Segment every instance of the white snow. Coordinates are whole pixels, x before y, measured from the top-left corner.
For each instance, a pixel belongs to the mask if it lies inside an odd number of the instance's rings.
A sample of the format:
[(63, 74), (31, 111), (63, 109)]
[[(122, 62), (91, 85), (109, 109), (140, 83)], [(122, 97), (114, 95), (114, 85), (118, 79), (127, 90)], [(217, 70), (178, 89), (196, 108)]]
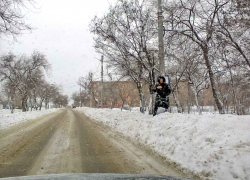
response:
[(147, 114), (143, 114), (137, 111), (123, 111), (119, 110), (87, 108), (85, 107), (77, 110), (83, 112), (88, 116), (109, 126), (126, 136), (139, 143), (145, 145), (156, 153), (161, 155), (181, 169), (185, 173), (192, 173), (199, 176), (202, 179), (212, 179), (225, 180), (235, 179), (250, 180), (250, 115), (245, 116), (212, 114), (197, 115), (193, 114), (163, 113), (153, 117)]
[(15, 125), (21, 122), (28, 121), (26, 120), (34, 119), (41, 116), (51, 113), (58, 110), (59, 109), (46, 109), (48, 110), (42, 109), (42, 110), (22, 112), (21, 110), (15, 110), (15, 111), (12, 115), (9, 110), (2, 109), (4, 110), (0, 110), (0, 129), (8, 128), (9, 127), (13, 125)]

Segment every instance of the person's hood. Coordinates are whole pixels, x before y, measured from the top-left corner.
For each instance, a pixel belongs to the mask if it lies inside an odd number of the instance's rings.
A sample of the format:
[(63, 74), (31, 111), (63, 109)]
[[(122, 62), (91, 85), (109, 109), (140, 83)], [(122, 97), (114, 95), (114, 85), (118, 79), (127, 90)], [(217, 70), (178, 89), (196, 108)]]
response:
[(163, 79), (163, 83), (165, 83), (165, 77), (163, 76), (159, 76), (157, 79), (158, 83), (160, 83), (160, 79), (162, 78)]

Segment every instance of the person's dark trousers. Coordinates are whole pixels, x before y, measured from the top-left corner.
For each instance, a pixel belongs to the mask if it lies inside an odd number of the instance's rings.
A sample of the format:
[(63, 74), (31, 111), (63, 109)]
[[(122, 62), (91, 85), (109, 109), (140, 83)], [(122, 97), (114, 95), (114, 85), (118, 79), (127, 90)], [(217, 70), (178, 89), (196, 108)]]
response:
[(158, 108), (158, 107), (162, 107), (165, 108), (165, 113), (168, 109), (169, 105), (169, 98), (168, 97), (164, 98), (162, 98), (159, 96), (157, 96), (156, 99), (155, 106), (153, 114), (153, 116), (155, 116), (157, 112)]

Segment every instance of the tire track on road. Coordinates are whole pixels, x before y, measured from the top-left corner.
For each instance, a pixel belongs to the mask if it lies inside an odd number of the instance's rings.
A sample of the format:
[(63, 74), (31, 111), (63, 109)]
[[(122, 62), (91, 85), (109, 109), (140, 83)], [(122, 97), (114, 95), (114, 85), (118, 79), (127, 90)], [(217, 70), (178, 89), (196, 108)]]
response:
[[(100, 122), (93, 120), (82, 113), (75, 111), (75, 114), (82, 119), (78, 128), (85, 129), (82, 133), (82, 137), (87, 137), (92, 140), (87, 141), (86, 138), (81, 138), (82, 144), (80, 148), (84, 150), (82, 154), (83, 161), (82, 159), (83, 168), (84, 172), (101, 172), (114, 173), (137, 174), (149, 174), (164, 175), (186, 177), (183, 173), (171, 166), (159, 157), (155, 156), (149, 151), (131, 141), (127, 138)], [(94, 158), (90, 158), (86, 157), (86, 153), (90, 156), (94, 156)], [(91, 151), (91, 146), (96, 147), (94, 146), (99, 145)], [(86, 147), (86, 143), (89, 144), (90, 147)]]
[(36, 161), (33, 167), (28, 174), (31, 175), (49, 174), (72, 173), (78, 173), (82, 172), (80, 159), (81, 159), (79, 140), (79, 137), (77, 131), (77, 125), (71, 110), (66, 110), (66, 114), (62, 120), (57, 130), (51, 138), (44, 149), (39, 156)]
[(0, 131), (1, 134), (5, 134), (0, 138), (0, 177), (6, 177), (21, 176), (26, 175), (29, 170), (32, 166), (36, 158), (42, 150), (47, 143), (50, 138), (55, 132), (58, 124), (65, 114), (65, 111), (58, 111), (26, 123), (5, 129)]
[(122, 149), (118, 148), (107, 138), (103, 136), (100, 132), (101, 131), (100, 126), (98, 128), (85, 114), (81, 114), (77, 111), (73, 111), (77, 121), (78, 126), (78, 130), (80, 139), (81, 153), (82, 169), (83, 173), (116, 173), (135, 174), (139, 172), (138, 169), (139, 169), (131, 159), (127, 158)]

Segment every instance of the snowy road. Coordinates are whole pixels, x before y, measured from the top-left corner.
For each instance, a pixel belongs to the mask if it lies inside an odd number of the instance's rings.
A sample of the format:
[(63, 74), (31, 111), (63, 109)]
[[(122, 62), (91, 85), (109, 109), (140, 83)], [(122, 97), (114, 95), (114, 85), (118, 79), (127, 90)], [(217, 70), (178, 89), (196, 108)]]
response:
[(138, 174), (157, 174), (175, 176), (183, 176), (181, 173), (173, 169), (159, 159), (153, 156), (148, 152), (124, 139), (107, 127), (91, 120), (83, 114), (71, 109), (63, 109), (42, 117), (0, 130), (0, 177), (8, 177), (30, 175), (72, 173), (115, 173)]

